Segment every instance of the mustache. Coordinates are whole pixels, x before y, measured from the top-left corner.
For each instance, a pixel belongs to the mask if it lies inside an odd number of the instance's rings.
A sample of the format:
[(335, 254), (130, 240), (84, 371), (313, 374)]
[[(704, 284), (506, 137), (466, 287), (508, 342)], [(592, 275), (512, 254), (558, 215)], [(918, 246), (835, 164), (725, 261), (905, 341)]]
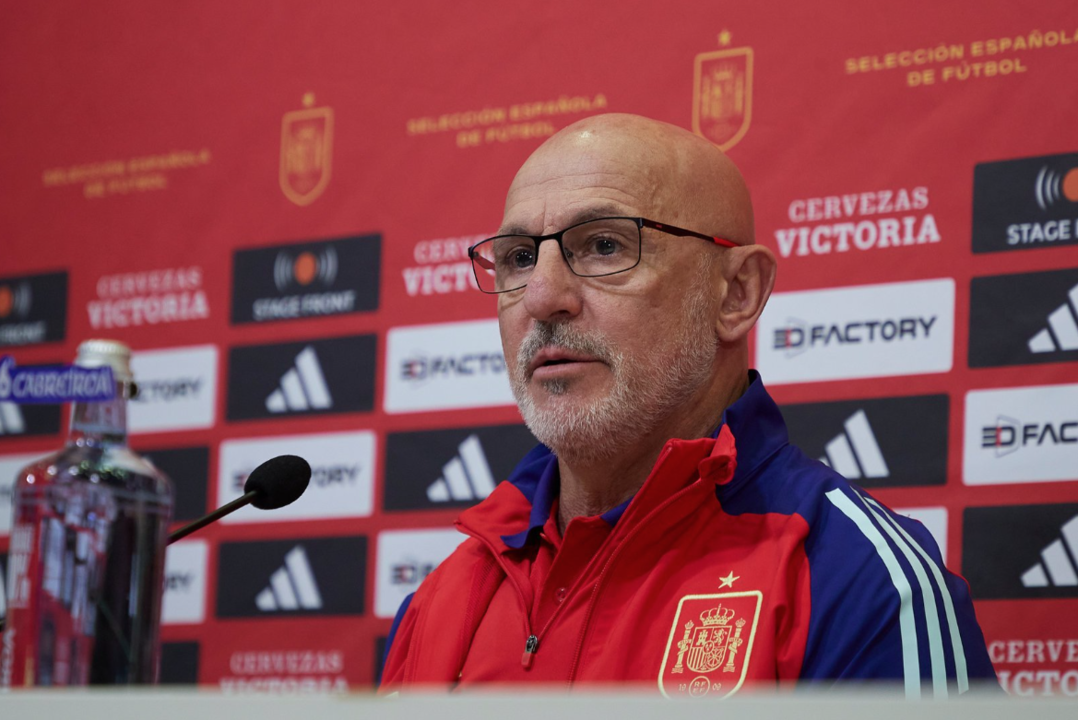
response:
[(586, 354), (610, 365), (616, 364), (617, 355), (603, 338), (594, 334), (587, 334), (568, 324), (537, 321), (521, 344), (516, 359), (518, 377), (525, 377), (530, 363), (541, 350), (550, 347), (557, 347), (565, 350)]

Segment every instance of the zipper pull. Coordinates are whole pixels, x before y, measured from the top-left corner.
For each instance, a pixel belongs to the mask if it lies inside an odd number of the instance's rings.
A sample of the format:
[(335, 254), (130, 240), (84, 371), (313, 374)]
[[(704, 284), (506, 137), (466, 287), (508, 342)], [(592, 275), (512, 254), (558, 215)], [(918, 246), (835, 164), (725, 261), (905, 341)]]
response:
[(522, 656), (522, 664), (525, 669), (529, 669), (532, 665), (535, 654), (536, 654), (539, 642), (537, 636), (533, 634), (527, 638), (525, 650)]

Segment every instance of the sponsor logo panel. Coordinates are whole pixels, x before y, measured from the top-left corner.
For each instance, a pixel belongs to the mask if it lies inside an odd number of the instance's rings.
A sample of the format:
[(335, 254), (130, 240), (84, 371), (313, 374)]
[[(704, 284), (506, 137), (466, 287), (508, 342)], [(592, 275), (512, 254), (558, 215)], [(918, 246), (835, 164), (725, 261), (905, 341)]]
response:
[(235, 251), (233, 263), (232, 323), (236, 324), (337, 315), (377, 310), (379, 298), (381, 239), (378, 234)]
[(973, 278), (971, 284), (969, 363), (971, 367), (988, 367), (1078, 360), (1078, 268), (1044, 272)]
[(506, 479), (516, 465), (538, 442), (523, 425), (505, 425), (389, 434), (387, 438), (386, 477), (384, 492), (384, 506), (388, 510), (467, 507), (488, 496), (500, 480)]
[(224, 518), (221, 522), (240, 523), (369, 516), (372, 512), (374, 465), (376, 438), (371, 431), (352, 432), (223, 441), (220, 451), (217, 504), (223, 505), (243, 495), (243, 487), (251, 471), (270, 458), (283, 454), (297, 455), (308, 459), (312, 472), (310, 484), (302, 496), (290, 505), (268, 512), (248, 506)]
[(68, 276), (66, 272), (0, 278), (0, 347), (28, 345), (49, 342), (62, 341), (66, 335)]
[(926, 211), (929, 206), (929, 191), (926, 186), (909, 188), (887, 189), (820, 197), (794, 199), (788, 206), (788, 218), (793, 226), (773, 231), (781, 258), (802, 257), (889, 248), (907, 247), (938, 243), (942, 240), (933, 214)]
[(469, 408), (515, 404), (508, 380), (497, 320), (483, 320), (446, 324), (393, 328), (388, 332), (387, 345), (385, 410), (390, 413)]
[(968, 485), (1078, 480), (1078, 384), (971, 391), (966, 394), (965, 405), (963, 481)]
[(209, 319), (210, 307), (203, 285), (203, 272), (200, 266), (191, 266), (103, 276), (96, 283), (97, 297), (87, 303), (86, 309), (92, 329), (124, 328), (174, 323)]
[(199, 643), (191, 641), (185, 642), (163, 642), (161, 648), (161, 666), (159, 683), (165, 685), (188, 684), (197, 684), (200, 664), (200, 648)]
[(900, 515), (908, 517), (921, 523), (929, 531), (939, 548), (942, 558), (946, 564), (947, 554), (948, 510), (943, 507), (918, 507), (916, 508), (895, 508), (894, 512)]
[(132, 370), (140, 392), (128, 405), (128, 425), (130, 434), (207, 428), (213, 426), (215, 417), (218, 353), (217, 347), (213, 345), (134, 352), (131, 358)]
[(229, 420), (259, 419), (301, 414), (320, 414), (370, 411), (373, 407), (376, 342), (375, 335), (360, 335), (277, 344), (235, 347), (229, 350), (229, 381), (227, 416)]
[(1072, 153), (976, 164), (974, 171), (972, 241), (973, 252), (980, 253), (1072, 245), (1078, 242), (1078, 153)]
[(200, 540), (187, 540), (169, 546), (166, 553), (165, 572), (165, 590), (163, 598), (161, 620), (162, 625), (202, 623), (205, 618), (205, 610), (207, 579), (208, 543)]
[(363, 613), (367, 554), (367, 538), (362, 536), (303, 538), (267, 541), (221, 543), (219, 551), (217, 607), (216, 614), (220, 618), (327, 615), (357, 615)]
[(0, 553), (0, 620), (6, 616), (6, 599), (7, 595), (6, 591), (7, 575), (7, 553)]
[(962, 575), (968, 580), (974, 599), (1078, 598), (1078, 503), (1036, 505), (966, 508), (964, 512)]
[(12, 437), (22, 437), (58, 434), (60, 428), (61, 405), (21, 405), (5, 401), (0, 401), (0, 440)]
[(790, 405), (781, 408), (789, 430), (791, 441), (811, 457), (816, 457), (850, 480), (864, 487), (941, 485), (946, 483), (949, 398), (946, 394)]
[(908, 375), (949, 371), (953, 364), (955, 284), (951, 278), (776, 294), (772, 297), (757, 326), (756, 337), (756, 366), (769, 384)]
[(179, 448), (137, 450), (167, 475), (171, 481), (174, 494), (173, 521), (194, 520), (207, 512), (207, 504), (209, 461), (209, 448), (205, 446)]
[(385, 662), (385, 657), (387, 650), (388, 636), (380, 636), (375, 639), (373, 664), (374, 672), (372, 683), (376, 686), (380, 684)]
[(0, 455), (0, 536), (4, 536), (10, 533), (13, 516), (13, 501), (14, 487), (18, 476), (22, 469), (28, 466), (36, 460), (44, 456), (43, 454)]
[(379, 534), (376, 565), (375, 616), (382, 618), (393, 618), (406, 596), (416, 591), (423, 580), (467, 538), (454, 529), (435, 529), (431, 530), (386, 531)]

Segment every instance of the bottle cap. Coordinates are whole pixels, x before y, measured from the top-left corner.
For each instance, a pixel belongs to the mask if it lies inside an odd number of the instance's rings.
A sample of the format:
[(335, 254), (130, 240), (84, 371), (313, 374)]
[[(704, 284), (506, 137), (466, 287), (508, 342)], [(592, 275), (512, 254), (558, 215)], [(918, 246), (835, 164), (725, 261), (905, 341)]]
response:
[(79, 344), (75, 364), (81, 367), (90, 368), (106, 366), (111, 367), (116, 381), (130, 383), (134, 380), (130, 364), (131, 350), (127, 345), (118, 341), (105, 339), (91, 339)]

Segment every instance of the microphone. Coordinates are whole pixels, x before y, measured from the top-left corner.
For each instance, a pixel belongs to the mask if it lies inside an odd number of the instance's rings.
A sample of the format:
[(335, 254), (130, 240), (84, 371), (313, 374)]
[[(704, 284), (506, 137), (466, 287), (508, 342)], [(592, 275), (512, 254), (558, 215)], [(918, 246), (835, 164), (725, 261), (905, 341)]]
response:
[(244, 485), (244, 495), (201, 518), (171, 533), (167, 541), (169, 545), (237, 510), (249, 504), (264, 510), (280, 508), (293, 502), (301, 496), (308, 486), (312, 471), (307, 461), (300, 457), (292, 455), (282, 455), (271, 459), (263, 463), (250, 473)]

